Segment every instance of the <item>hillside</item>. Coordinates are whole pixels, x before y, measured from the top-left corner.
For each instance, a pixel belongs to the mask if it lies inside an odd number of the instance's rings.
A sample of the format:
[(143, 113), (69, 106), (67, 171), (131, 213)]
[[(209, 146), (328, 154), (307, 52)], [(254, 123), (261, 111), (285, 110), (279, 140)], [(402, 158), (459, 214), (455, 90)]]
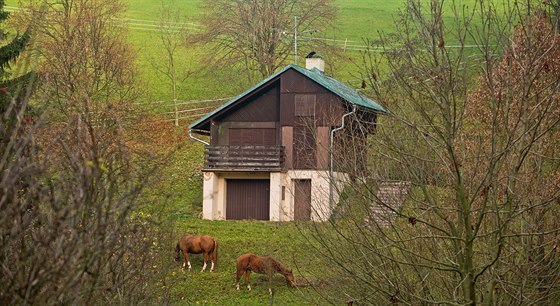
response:
[[(560, 299), (560, 205), (560, 119), (560, 57), (557, 15), (548, 14), (549, 2), (541, 3), (534, 12), (515, 1), (507, 12), (501, 5), (508, 0), (407, 1), (367, 0), (333, 0), (339, 8), (334, 28), (320, 29), (312, 36), (336, 47), (325, 51), (326, 73), (291, 67), (296, 77), (271, 78), (197, 126), (214, 146), (205, 146), (189, 137), (189, 125), (262, 79), (240, 73), (242, 68), (204, 62), (214, 52), (211, 46), (184, 42), (177, 55), (178, 69), (190, 72), (177, 86), (177, 100), (173, 100), (172, 87), (159, 66), (165, 57), (159, 29), (161, 1), (123, 0), (128, 7), (124, 15), (99, 14), (97, 9), (107, 2), (85, 1), (85, 8), (61, 5), (46, 21), (85, 11), (69, 23), (50, 23), (36, 29), (56, 29), (69, 35), (40, 46), (44, 65), (60, 61), (82, 69), (84, 77), (68, 68), (66, 83), (47, 82), (39, 89), (53, 96), (23, 98), (18, 112), (7, 111), (1, 122), (16, 123), (9, 140), (21, 147), (2, 146), (0, 164), (14, 172), (13, 181), (0, 180), (0, 187), (10, 186), (14, 216), (4, 223), (2, 239), (10, 238), (12, 219), (24, 229), (0, 257), (2, 268), (16, 276), (7, 294), (0, 290), (0, 303), (8, 296), (27, 304), (83, 303), (88, 304), (243, 305), (326, 305), (429, 304), (548, 305)], [(235, 289), (236, 258), (245, 253), (273, 256), (294, 271), (296, 287), (289, 288), (280, 273), (272, 276), (273, 295), (269, 295), (267, 276), (252, 273), (250, 292), (241, 279), (241, 291)], [(219, 243), (217, 270), (201, 272), (203, 254), (191, 255), (192, 271), (180, 271), (182, 260), (174, 261), (177, 240), (185, 234), (214, 236)], [(127, 83), (116, 77), (107, 87), (87, 87), (89, 79), (104, 80), (105, 74), (87, 75), (99, 65), (111, 72), (119, 65), (99, 64), (98, 54), (108, 59), (126, 58), (129, 69), (117, 76), (135, 76)], [(205, 25), (199, 20), (202, 0), (163, 1), (185, 18), (178, 24), (193, 32)], [(99, 27), (97, 22), (81, 23), (91, 16), (104, 16), (110, 46), (126, 46), (113, 53), (99, 52), (100, 40), (89, 40)], [(365, 58), (366, 43), (374, 45), (379, 34), (387, 34), (387, 49), (371, 51), (379, 58)], [(320, 82), (327, 74), (346, 83), (375, 102), (336, 82), (339, 92)], [(284, 42), (292, 39), (272, 26), (263, 26), (265, 35)], [(246, 207), (265, 212), (267, 216), (229, 213)], [(52, 67), (42, 81), (62, 70), (61, 65)], [(17, 0), (8, 0), (9, 12), (18, 12)], [(50, 113), (35, 116), (35, 106), (44, 106)], [(307, 50), (300, 48), (297, 64), (303, 65)], [(46, 57), (47, 51), (56, 49), (59, 56)], [(70, 294), (58, 282), (72, 284)], [(447, 9), (451, 1), (458, 5), (455, 12)], [(256, 47), (257, 55), (272, 53)], [(74, 65), (77, 57), (90, 60)], [(133, 54), (122, 52), (132, 45)], [(468, 10), (472, 3), (481, 11)], [(105, 11), (118, 11), (118, 4)], [(0, 94), (13, 94), (3, 87)], [(384, 108), (371, 108), (377, 101)]]

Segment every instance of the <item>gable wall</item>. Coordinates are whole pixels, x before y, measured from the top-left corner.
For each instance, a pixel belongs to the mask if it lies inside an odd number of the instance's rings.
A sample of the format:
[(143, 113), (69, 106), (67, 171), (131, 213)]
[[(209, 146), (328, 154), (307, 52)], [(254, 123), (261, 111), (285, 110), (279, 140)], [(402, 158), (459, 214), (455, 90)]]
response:
[(281, 75), (280, 100), (280, 112), (281, 142), (285, 147), (287, 169), (307, 169), (324, 170), (328, 169), (329, 132), (331, 127), (339, 125), (341, 116), (346, 112), (340, 98), (308, 78), (293, 70), (289, 70)]
[(314, 111), (315, 117), (314, 125), (319, 126), (331, 126), (338, 125), (338, 121), (345, 111), (340, 98), (308, 78), (293, 70), (289, 70), (281, 75), (280, 100), (280, 125), (285, 126), (308, 125), (308, 122), (302, 122), (295, 113), (296, 107), (296, 100), (314, 100), (315, 107)]
[(273, 122), (278, 121), (278, 115), (279, 111), (278, 107), (279, 91), (279, 86), (275, 86), (265, 92), (251, 99), (247, 102), (242, 103), (243, 105), (220, 120), (220, 122)]
[[(241, 100), (238, 107), (235, 107), (223, 117), (213, 119), (211, 145), (230, 145), (230, 137), (235, 137), (234, 134), (230, 134), (231, 129), (236, 129), (239, 134), (239, 130), (244, 129), (248, 131), (240, 133), (243, 135), (267, 135), (268, 139), (262, 139), (259, 136), (255, 143), (251, 143), (251, 141), (245, 141), (241, 144), (248, 145), (264, 145), (279, 144), (279, 131), (278, 127), (279, 115), (279, 84), (276, 85), (263, 92), (252, 97), (248, 97), (246, 101)], [(261, 129), (267, 129), (266, 133), (260, 133)]]

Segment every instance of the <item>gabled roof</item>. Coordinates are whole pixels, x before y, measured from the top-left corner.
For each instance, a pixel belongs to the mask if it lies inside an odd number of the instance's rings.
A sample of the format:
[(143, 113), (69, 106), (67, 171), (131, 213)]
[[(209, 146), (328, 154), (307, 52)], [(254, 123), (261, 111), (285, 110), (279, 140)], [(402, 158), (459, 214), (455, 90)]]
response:
[(293, 69), (312, 80), (318, 84), (344, 100), (350, 103), (376, 111), (386, 113), (386, 109), (377, 103), (361, 94), (351, 87), (335, 79), (328, 76), (316, 68), (309, 70), (296, 65), (290, 64), (252, 87), (195, 122), (190, 125), (189, 129), (199, 125), (222, 111), (222, 110), (235, 103), (247, 95), (251, 93), (270, 81), (276, 78), (288, 70)]

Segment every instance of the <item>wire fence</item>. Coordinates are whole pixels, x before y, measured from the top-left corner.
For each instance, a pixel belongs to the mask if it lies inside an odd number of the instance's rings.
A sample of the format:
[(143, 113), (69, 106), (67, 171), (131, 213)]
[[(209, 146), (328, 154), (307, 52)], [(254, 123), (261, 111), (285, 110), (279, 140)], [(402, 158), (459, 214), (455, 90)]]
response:
[[(196, 32), (202, 30), (203, 26), (193, 22), (180, 22), (160, 21), (144, 19), (128, 18), (113, 18), (121, 23), (120, 27), (126, 27), (132, 30), (150, 32), (179, 33), (187, 30)], [(327, 42), (345, 52), (363, 52), (367, 51), (376, 52), (385, 52), (387, 50), (379, 46), (369, 44), (365, 41), (359, 41), (346, 38), (344, 39), (338, 39), (303, 35), (298, 37), (299, 40), (313, 41), (314, 40)], [(481, 46), (474, 44), (470, 45), (446, 45), (446, 48), (478, 48)], [(9, 12), (14, 12), (23, 9), (16, 6), (4, 6), (5, 10)]]
[(163, 100), (150, 102), (134, 103), (133, 105), (138, 113), (150, 113), (156, 115), (159, 119), (156, 121), (165, 122), (175, 122), (176, 126), (187, 124), (191, 121), (201, 118), (216, 109), (226, 101), (232, 99), (233, 97), (197, 100)]

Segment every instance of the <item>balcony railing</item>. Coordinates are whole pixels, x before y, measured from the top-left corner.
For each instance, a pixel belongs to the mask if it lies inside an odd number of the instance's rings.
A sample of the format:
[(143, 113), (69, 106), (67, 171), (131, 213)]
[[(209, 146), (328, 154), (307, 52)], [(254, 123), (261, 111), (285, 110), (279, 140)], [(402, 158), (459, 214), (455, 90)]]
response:
[(205, 146), (205, 169), (215, 171), (219, 170), (224, 171), (281, 171), (284, 167), (284, 146)]

